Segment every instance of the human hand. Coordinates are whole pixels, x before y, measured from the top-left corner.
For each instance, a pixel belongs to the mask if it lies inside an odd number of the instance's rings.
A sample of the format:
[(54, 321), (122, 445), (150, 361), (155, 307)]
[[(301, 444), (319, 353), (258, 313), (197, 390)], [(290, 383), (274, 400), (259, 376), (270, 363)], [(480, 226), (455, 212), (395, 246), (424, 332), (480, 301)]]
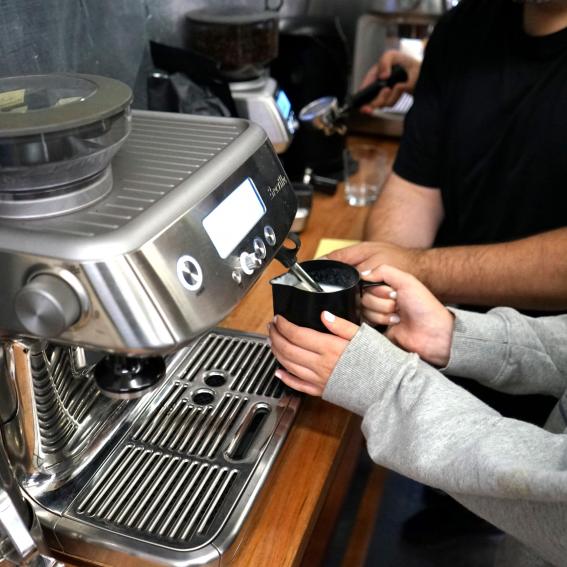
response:
[(398, 50), (389, 50), (384, 53), (376, 65), (371, 67), (365, 76), (360, 86), (360, 90), (378, 79), (387, 79), (391, 74), (393, 65), (400, 65), (406, 71), (408, 78), (405, 82), (398, 83), (391, 88), (387, 87), (381, 90), (375, 99), (361, 108), (361, 112), (370, 113), (375, 108), (380, 108), (394, 105), (399, 99), (404, 92), (409, 93), (413, 93), (419, 74), (421, 65), (420, 61)]
[(363, 275), (367, 272), (376, 268), (380, 265), (385, 264), (392, 265), (404, 271), (412, 273), (420, 279), (425, 279), (421, 269), (423, 249), (411, 248), (406, 248), (386, 242), (376, 241), (367, 241), (337, 250), (332, 252), (327, 255), (328, 259), (343, 262), (353, 266)]
[(272, 351), (278, 361), (286, 370), (280, 369), (276, 371), (276, 376), (293, 389), (320, 397), (338, 360), (346, 347), (358, 330), (359, 326), (325, 311), (321, 315), (321, 320), (325, 326), (332, 334), (323, 333), (293, 324), (280, 315), (275, 316), (273, 322), (268, 325)]
[[(382, 291), (382, 287), (372, 288), (365, 293), (362, 299), (363, 313), (369, 321), (381, 324), (390, 324), (386, 334), (391, 341), (407, 351), (416, 353), (424, 360), (439, 367), (446, 366), (449, 360), (454, 324), (454, 318), (451, 312), (444, 307), (427, 288), (412, 275), (387, 265), (381, 265), (365, 277), (370, 281), (384, 281), (392, 291), (388, 300), (383, 299), (378, 292)], [(385, 307), (386, 300), (390, 303)]]
[[(420, 279), (424, 279), (427, 275), (427, 262), (422, 262), (424, 249), (413, 249), (401, 247), (387, 242), (365, 242), (334, 251), (328, 255), (329, 259), (346, 263), (355, 267), (359, 271), (361, 278), (367, 281), (382, 281), (372, 277), (372, 271), (384, 264), (394, 266), (403, 271), (412, 273)], [(395, 289), (387, 285), (367, 289), (363, 295), (362, 304), (362, 315), (365, 320), (376, 325), (389, 325), (396, 321)]]

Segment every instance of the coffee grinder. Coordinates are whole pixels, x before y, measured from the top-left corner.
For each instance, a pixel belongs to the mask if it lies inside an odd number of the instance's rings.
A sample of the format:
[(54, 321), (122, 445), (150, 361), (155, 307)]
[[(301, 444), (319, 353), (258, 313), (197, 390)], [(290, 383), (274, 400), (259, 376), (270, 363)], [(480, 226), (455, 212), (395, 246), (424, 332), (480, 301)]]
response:
[(240, 6), (227, 6), (219, 8), (210, 8), (189, 12), (186, 16), (186, 42), (189, 49), (216, 62), (218, 71), (228, 83), (238, 116), (255, 122), (264, 128), (277, 153), (284, 153), (290, 144), (298, 125), (289, 99), (286, 94), (269, 74), (269, 65), (278, 55), (278, 13), (270, 10), (256, 11)]

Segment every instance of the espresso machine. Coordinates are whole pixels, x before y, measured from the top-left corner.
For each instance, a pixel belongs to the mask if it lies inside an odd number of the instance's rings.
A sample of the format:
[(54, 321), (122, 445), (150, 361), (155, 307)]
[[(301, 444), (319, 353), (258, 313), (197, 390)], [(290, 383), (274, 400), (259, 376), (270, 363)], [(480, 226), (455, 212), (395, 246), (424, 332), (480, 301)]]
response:
[[(109, 565), (225, 565), (237, 551), (244, 520), (270, 470), (298, 408), (299, 400), (274, 377), (276, 364), (265, 337), (214, 328), (241, 300), (285, 241), (297, 208), (292, 188), (263, 129), (245, 120), (130, 110), (131, 90), (118, 81), (90, 75), (57, 74), (0, 79), (0, 194), (1, 338), (0, 395), (2, 495), (11, 492), (11, 505), (1, 508), (2, 519), (19, 517), (19, 523), (0, 521), (0, 550), (8, 561), (25, 564), (17, 545), (36, 540), (39, 558), (49, 553), (67, 561)], [(38, 520), (49, 552), (37, 534)]]

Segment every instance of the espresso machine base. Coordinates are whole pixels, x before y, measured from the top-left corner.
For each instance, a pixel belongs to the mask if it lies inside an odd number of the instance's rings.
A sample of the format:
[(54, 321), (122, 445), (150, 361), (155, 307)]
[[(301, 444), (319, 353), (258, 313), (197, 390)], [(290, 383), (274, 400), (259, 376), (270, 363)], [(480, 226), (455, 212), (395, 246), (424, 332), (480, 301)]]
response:
[(216, 565), (235, 542), (239, 531), (287, 435), (299, 406), (299, 397), (291, 393), (274, 375), (277, 364), (265, 339), (260, 336), (216, 329), (201, 337), (191, 346), (179, 352), (168, 361), (167, 380), (156, 393), (143, 399), (144, 404), (128, 431), (106, 441), (110, 450), (90, 464), (86, 474), (51, 494), (39, 495), (36, 487), (36, 514), (50, 533), (49, 542), (55, 552), (67, 557), (108, 565)]

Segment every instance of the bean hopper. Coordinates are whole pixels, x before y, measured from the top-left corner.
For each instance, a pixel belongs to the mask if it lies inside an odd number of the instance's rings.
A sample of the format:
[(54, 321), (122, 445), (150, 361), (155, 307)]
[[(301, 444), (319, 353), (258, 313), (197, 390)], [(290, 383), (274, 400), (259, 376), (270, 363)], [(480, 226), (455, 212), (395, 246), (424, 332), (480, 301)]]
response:
[(269, 74), (269, 63), (278, 56), (278, 21), (277, 12), (268, 9), (260, 11), (241, 6), (223, 6), (191, 11), (186, 16), (187, 46), (192, 50), (215, 61), (222, 76), (227, 82), (239, 116), (254, 121), (263, 127), (278, 153), (283, 153), (288, 147), (298, 126), (291, 104), (286, 94)]
[[(240, 529), (288, 431), (299, 403), (274, 376), (276, 364), (264, 337), (213, 328), (239, 302), (280, 248), (293, 220), (296, 206), (292, 188), (263, 130), (249, 121), (130, 110), (131, 91), (120, 82), (96, 76), (61, 74), (0, 79), (0, 227), (1, 307), (0, 414), (3, 441), (0, 445), (1, 501), (21, 523), (0, 522), (1, 550), (11, 547), (16, 563), (24, 561), (35, 518), (39, 520), (51, 552), (73, 563), (83, 561), (104, 565), (218, 565), (228, 563), (238, 547)], [(34, 514), (26, 513), (26, 502), (31, 503)]]

